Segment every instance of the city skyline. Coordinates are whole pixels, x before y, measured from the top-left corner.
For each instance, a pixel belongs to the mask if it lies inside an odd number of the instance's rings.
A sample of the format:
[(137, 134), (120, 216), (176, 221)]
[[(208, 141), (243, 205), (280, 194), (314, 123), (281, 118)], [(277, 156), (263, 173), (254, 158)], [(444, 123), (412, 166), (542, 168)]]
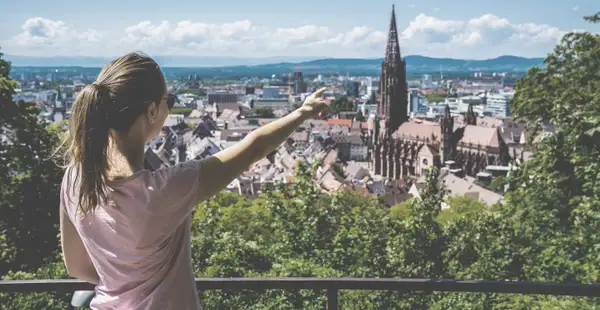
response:
[(592, 0), (570, 1), (554, 7), (544, 6), (542, 1), (535, 0), (524, 3), (508, 0), (499, 5), (491, 2), (455, 6), (427, 1), (382, 1), (380, 5), (374, 6), (367, 3), (335, 1), (317, 5), (317, 1), (304, 1), (302, 7), (289, 7), (229, 1), (203, 4), (181, 1), (178, 7), (155, 1), (121, 3), (111, 0), (93, 4), (87, 4), (66, 0), (59, 6), (37, 1), (11, 4), (10, 8), (2, 8), (8, 4), (0, 4), (0, 9), (10, 12), (8, 18), (0, 22), (0, 46), (5, 54), (33, 56), (114, 56), (139, 49), (151, 55), (264, 57), (281, 56), (356, 58), (370, 58), (381, 57), (384, 51), (392, 5), (395, 4), (402, 55), (416, 55), (470, 59), (483, 59), (506, 55), (529, 57), (542, 57), (551, 50), (565, 33), (573, 30), (600, 31), (599, 26), (584, 23), (581, 17), (595, 13)]

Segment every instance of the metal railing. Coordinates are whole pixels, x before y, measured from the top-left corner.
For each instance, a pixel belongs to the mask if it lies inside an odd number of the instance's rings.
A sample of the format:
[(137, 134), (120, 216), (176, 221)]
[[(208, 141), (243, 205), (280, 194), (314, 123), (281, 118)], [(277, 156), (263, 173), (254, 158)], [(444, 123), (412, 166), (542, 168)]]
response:
[[(196, 283), (199, 290), (227, 290), (302, 289), (325, 290), (327, 294), (327, 309), (338, 309), (338, 294), (340, 290), (381, 290), (401, 292), (462, 292), (528, 294), (600, 297), (600, 284), (575, 284), (524, 282), (491, 281), (483, 280), (443, 280), (421, 279), (375, 278), (325, 278), (309, 277), (299, 278), (287, 277), (285, 278), (197, 278)], [(93, 285), (79, 280), (64, 279), (60, 280), (16, 280), (0, 281), (0, 293), (66, 292), (86, 290), (93, 290)]]

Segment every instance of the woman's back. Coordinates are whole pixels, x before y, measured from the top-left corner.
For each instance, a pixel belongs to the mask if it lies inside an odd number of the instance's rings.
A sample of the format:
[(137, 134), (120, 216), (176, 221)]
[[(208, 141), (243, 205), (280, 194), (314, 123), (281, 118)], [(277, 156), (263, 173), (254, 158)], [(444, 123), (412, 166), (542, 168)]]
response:
[(99, 282), (96, 288), (96, 296), (92, 302), (92, 308), (113, 309), (199, 309), (199, 303), (192, 270), (190, 254), (190, 239), (191, 211), (196, 201), (197, 183), (198, 175), (197, 162), (189, 162), (184, 165), (161, 169), (154, 172), (142, 170), (127, 178), (108, 182), (109, 194), (107, 203), (96, 208), (93, 214), (82, 216), (76, 213), (78, 197), (75, 174), (71, 168), (66, 171), (61, 190), (61, 205), (74, 225), (81, 238), (98, 273)]

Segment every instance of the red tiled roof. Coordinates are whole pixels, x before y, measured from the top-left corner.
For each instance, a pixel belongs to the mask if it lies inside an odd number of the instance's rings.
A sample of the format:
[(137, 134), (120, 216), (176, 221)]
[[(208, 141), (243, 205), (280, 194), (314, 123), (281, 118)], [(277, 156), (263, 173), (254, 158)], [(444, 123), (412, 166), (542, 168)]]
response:
[(393, 133), (393, 137), (408, 139), (424, 139), (429, 138), (431, 141), (433, 135), (437, 141), (441, 141), (441, 127), (437, 124), (433, 125), (421, 123), (411, 122), (410, 121), (404, 123)]
[(327, 122), (330, 125), (337, 125), (348, 126), (348, 127), (352, 126), (352, 120), (340, 119), (328, 119)]
[(470, 143), (474, 145), (480, 145), (484, 147), (491, 147), (496, 148), (500, 147), (501, 139), (496, 128), (492, 128), (480, 126), (468, 125), (465, 128), (463, 137), (460, 142), (463, 143)]

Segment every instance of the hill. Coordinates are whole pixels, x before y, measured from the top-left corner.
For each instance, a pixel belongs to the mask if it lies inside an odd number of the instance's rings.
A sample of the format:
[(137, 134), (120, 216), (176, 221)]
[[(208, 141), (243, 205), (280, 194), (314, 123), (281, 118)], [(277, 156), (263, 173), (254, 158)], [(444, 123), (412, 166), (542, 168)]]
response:
[[(327, 58), (312, 59), (297, 57), (238, 58), (228, 57), (166, 56), (155, 56), (156, 61), (164, 68), (168, 75), (176, 75), (194, 73), (204, 76), (219, 76), (224, 77), (253, 75), (258, 76), (268, 76), (274, 74), (286, 74), (293, 71), (301, 71), (308, 75), (334, 73), (357, 75), (377, 75), (381, 68), (382, 58), (364, 59)], [(437, 58), (416, 55), (405, 57), (408, 72), (412, 74), (435, 73), (439, 72), (450, 73), (466, 73), (472, 71), (489, 71), (522, 73), (532, 67), (542, 65), (544, 58), (526, 58), (515, 56), (501, 56), (493, 59), (477, 60), (442, 58)], [(12, 62), (16, 72), (21, 68), (42, 67), (74, 67), (99, 68), (111, 59), (107, 57), (44, 57), (10, 56), (5, 57)]]
[[(407, 71), (475, 71), (525, 71), (531, 67), (541, 65), (544, 58), (526, 58), (515, 56), (501, 56), (496, 58), (483, 60), (472, 60), (445, 58), (435, 58), (415, 55), (404, 57), (407, 64)], [(326, 68), (343, 70), (349, 68), (355, 69), (359, 68), (380, 70), (382, 58), (374, 59), (319, 59), (291, 65), (299, 69)]]

